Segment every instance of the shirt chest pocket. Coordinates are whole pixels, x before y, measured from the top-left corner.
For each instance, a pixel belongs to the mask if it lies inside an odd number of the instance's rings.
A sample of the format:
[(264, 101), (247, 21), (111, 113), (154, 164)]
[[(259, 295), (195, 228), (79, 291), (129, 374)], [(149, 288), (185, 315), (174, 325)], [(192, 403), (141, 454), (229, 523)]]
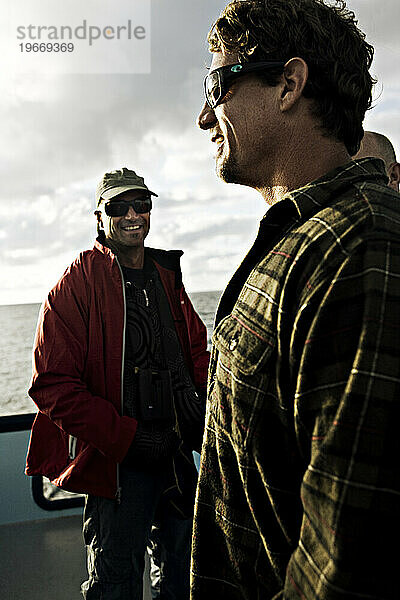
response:
[(276, 338), (272, 333), (262, 330), (240, 314), (233, 313), (222, 321), (215, 331), (213, 337), (213, 346), (209, 400), (209, 408), (217, 427), (230, 436), (242, 447), (247, 444), (254, 434), (255, 426), (260, 412), (268, 400), (274, 405), (275, 393)]

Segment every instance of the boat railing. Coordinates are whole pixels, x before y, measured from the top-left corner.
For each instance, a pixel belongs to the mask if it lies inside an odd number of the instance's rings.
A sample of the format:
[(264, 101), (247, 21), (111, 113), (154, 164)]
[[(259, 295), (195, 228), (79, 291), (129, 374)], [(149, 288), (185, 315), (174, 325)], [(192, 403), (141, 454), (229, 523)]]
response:
[(0, 502), (0, 524), (42, 518), (46, 518), (46, 514), (50, 517), (50, 512), (54, 515), (54, 511), (62, 511), (63, 515), (71, 514), (72, 509), (82, 509), (84, 502), (84, 496), (63, 491), (53, 485), (45, 478), (39, 475), (28, 478), (24, 473), (26, 451), (29, 441), (29, 433), (35, 417), (35, 413), (0, 416), (0, 472), (2, 491)]

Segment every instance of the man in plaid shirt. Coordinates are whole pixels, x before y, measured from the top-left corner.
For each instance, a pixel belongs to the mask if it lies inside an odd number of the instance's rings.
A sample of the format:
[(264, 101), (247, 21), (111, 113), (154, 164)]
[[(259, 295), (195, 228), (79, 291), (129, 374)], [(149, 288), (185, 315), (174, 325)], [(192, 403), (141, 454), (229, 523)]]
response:
[(216, 171), (223, 180), (256, 188), (271, 206), (261, 222), (257, 238), (223, 294), (217, 314), (209, 376), (208, 404), (195, 513), (191, 582), (191, 600), (214, 598), (234, 600), (289, 599), (324, 600), (400, 598), (397, 543), (400, 537), (400, 308), (400, 196), (389, 187), (383, 161), (371, 158), (351, 161), (363, 137), (362, 120), (371, 103), (372, 78), (369, 73), (373, 51), (342, 1), (330, 6), (322, 0), (245, 0), (228, 4), (208, 36), (213, 63), (205, 81), (206, 100), (198, 119), (199, 127), (208, 131), (216, 149)]

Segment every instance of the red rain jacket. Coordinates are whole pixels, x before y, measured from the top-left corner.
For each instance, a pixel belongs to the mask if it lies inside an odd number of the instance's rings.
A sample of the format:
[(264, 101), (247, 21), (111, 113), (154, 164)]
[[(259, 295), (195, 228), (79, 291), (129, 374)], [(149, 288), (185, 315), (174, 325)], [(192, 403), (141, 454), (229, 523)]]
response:
[[(137, 421), (127, 416), (122, 416), (122, 382), (125, 329), (125, 299), (122, 275), (116, 256), (97, 240), (94, 248), (79, 255), (49, 294), (41, 309), (34, 343), (33, 378), (29, 393), (39, 409), (32, 428), (26, 467), (26, 475), (40, 474), (47, 477), (56, 485), (68, 491), (86, 493), (113, 498), (117, 492), (117, 465), (125, 456), (135, 434)], [(179, 263), (182, 251), (165, 251), (146, 248), (145, 252), (155, 263), (167, 296), (185, 360), (196, 386), (204, 387), (206, 383), (208, 360), (206, 328), (195, 311), (183, 287)]]

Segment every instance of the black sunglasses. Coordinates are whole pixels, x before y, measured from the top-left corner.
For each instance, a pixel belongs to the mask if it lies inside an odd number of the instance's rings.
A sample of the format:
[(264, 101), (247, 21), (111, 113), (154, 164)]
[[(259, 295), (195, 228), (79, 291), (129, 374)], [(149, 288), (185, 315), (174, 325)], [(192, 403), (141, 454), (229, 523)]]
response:
[(142, 214), (150, 212), (152, 208), (152, 200), (150, 196), (143, 198), (138, 198), (131, 200), (127, 201), (119, 200), (113, 200), (105, 203), (105, 212), (107, 216), (112, 217), (116, 217), (125, 216), (128, 211), (131, 205), (137, 214)]
[(204, 82), (205, 97), (208, 106), (213, 109), (218, 105), (226, 94), (232, 81), (237, 78), (248, 73), (259, 71), (263, 71), (271, 69), (283, 69), (285, 62), (281, 61), (266, 61), (262, 62), (248, 63), (241, 64), (241, 63), (224, 66), (213, 70), (206, 76)]

